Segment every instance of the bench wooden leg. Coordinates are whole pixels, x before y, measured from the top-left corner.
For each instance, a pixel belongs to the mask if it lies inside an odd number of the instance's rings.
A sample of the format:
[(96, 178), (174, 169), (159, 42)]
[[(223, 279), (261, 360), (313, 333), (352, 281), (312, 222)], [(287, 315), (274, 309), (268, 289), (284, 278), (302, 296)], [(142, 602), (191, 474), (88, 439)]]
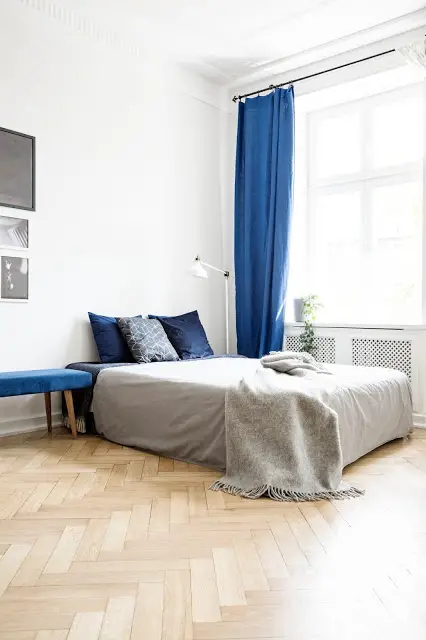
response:
[(68, 414), (69, 421), (73, 438), (77, 437), (76, 421), (75, 418), (74, 407), (72, 395), (72, 391), (66, 390), (64, 393)]
[(52, 424), (51, 403), (51, 393), (49, 392), (45, 392), (44, 394), (45, 402), (45, 406), (46, 416), (47, 422), (48, 432), (52, 432)]

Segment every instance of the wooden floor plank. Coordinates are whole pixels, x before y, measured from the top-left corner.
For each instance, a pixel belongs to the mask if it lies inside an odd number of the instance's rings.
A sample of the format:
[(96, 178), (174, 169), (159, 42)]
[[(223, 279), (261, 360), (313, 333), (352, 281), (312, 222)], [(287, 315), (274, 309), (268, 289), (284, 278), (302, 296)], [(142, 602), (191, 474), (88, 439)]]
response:
[(59, 540), (58, 534), (47, 534), (39, 537), (22, 564), (11, 583), (12, 586), (35, 586), (36, 582), (43, 571), (49, 559)]
[(0, 598), (6, 590), (9, 585), (33, 547), (29, 544), (12, 544), (1, 558), (0, 563)]
[(287, 522), (270, 522), (270, 528), (286, 564), (290, 569), (293, 567), (307, 569), (309, 566), (309, 562), (293, 532)]
[(198, 558), (190, 560), (191, 578), (192, 610), (192, 617), (194, 622), (213, 622), (221, 620), (221, 616), (215, 569), (213, 560), (209, 558)]
[(140, 583), (139, 585), (134, 614), (131, 640), (161, 640), (163, 623), (164, 593), (164, 588), (163, 584), (146, 584)]
[(146, 537), (146, 533), (148, 529), (151, 515), (151, 504), (134, 504), (132, 510), (125, 540), (127, 542), (133, 542), (144, 539)]
[(143, 470), (143, 476), (157, 476), (158, 472), (159, 464), (160, 461), (158, 456), (150, 455), (145, 456), (145, 462)]
[(66, 640), (68, 636), (68, 629), (63, 630), (42, 630), (37, 633), (35, 640)]
[(279, 550), (275, 539), (271, 531), (269, 530), (255, 530), (252, 532), (255, 543), (265, 575), (267, 579), (282, 578), (290, 577), (290, 573)]
[(55, 486), (55, 483), (49, 483), (41, 482), (37, 487), (22, 506), (19, 511), (19, 513), (33, 513), (39, 510), (39, 509), (43, 503), (47, 498)]
[(135, 597), (119, 597), (110, 599), (104, 616), (103, 623), (100, 634), (100, 640), (129, 640), (131, 633), (135, 603)]
[(215, 548), (212, 550), (213, 554), (219, 597), (220, 606), (231, 606), (246, 605), (246, 599), (244, 591), (240, 572), (236, 556), (233, 548)]
[(241, 540), (234, 542), (234, 547), (236, 554), (242, 581), (243, 587), (245, 591), (256, 591), (269, 590), (268, 583), (254, 543), (250, 541)]
[(111, 515), (110, 519), (101, 548), (101, 551), (121, 551), (123, 550), (131, 515), (131, 511), (113, 511)]
[(184, 572), (180, 571), (166, 571), (163, 620), (162, 631), (162, 640), (187, 640), (186, 635), (186, 617), (189, 603), (188, 596), (186, 589), (186, 578)]
[(182, 524), (189, 523), (189, 510), (188, 491), (172, 491), (171, 494), (170, 522), (174, 524)]
[(72, 623), (67, 640), (98, 640), (104, 616), (104, 613), (100, 612), (87, 612), (83, 613), (77, 613)]
[(95, 561), (98, 557), (100, 551), (109, 525), (109, 521), (102, 519), (93, 519), (89, 521), (75, 556), (75, 561)]
[(169, 531), (170, 519), (170, 498), (154, 498), (152, 506), (150, 519), (149, 526), (149, 531), (154, 532), (165, 531)]
[(66, 573), (70, 567), (77, 549), (80, 544), (86, 528), (85, 526), (68, 526), (65, 529), (44, 570), (44, 573)]
[(140, 481), (145, 461), (144, 460), (140, 461), (133, 461), (133, 460), (129, 462), (128, 467), (125, 478), (125, 482), (136, 482)]

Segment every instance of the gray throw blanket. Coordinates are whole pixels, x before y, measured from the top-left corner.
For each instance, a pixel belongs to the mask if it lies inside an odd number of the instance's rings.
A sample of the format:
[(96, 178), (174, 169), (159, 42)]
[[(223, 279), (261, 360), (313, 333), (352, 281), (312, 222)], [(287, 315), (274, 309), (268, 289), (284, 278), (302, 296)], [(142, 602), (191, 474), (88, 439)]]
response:
[(313, 356), (306, 352), (296, 352), (286, 351), (284, 352), (273, 352), (261, 358), (260, 362), (263, 367), (273, 369), (278, 372), (300, 377), (309, 377), (311, 372), (331, 375), (322, 363), (317, 362)]
[(316, 372), (327, 373), (324, 368), (307, 354), (290, 354), (286, 352), (267, 355), (251, 379), (242, 379), (238, 386), (227, 390), (225, 400), (226, 448), (226, 475), (212, 485), (210, 489), (254, 499), (265, 495), (277, 501), (311, 501), (325, 499), (341, 499), (363, 495), (362, 491), (355, 488), (342, 486), (342, 460), (337, 413), (303, 388), (302, 383), (270, 368), (287, 369), (289, 373), (298, 376), (308, 374), (316, 376)]

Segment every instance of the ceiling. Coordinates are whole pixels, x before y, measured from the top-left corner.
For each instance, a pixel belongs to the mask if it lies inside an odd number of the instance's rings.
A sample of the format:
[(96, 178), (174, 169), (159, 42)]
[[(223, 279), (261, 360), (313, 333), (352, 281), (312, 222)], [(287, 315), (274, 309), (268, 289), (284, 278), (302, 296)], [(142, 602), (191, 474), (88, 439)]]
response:
[(112, 31), (131, 42), (161, 50), (195, 68), (210, 78), (224, 84), (230, 84), (276, 62), (387, 22), (424, 8), (424, 0), (329, 0), (56, 0), (57, 4), (64, 4), (84, 19), (96, 23), (98, 27)]

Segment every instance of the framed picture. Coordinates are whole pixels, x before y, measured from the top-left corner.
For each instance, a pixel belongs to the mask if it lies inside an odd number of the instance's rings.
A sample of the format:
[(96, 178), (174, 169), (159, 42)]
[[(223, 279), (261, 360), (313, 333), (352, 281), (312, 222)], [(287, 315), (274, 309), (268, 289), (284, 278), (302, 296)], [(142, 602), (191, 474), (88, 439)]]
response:
[(0, 127), (0, 206), (2, 206), (35, 211), (35, 137), (6, 129)]
[(29, 245), (28, 228), (28, 221), (27, 219), (4, 216), (0, 216), (0, 248), (19, 250), (22, 249), (28, 249)]
[(29, 290), (29, 260), (25, 257), (8, 256), (2, 255), (0, 259), (1, 277), (1, 301), (27, 301)]

